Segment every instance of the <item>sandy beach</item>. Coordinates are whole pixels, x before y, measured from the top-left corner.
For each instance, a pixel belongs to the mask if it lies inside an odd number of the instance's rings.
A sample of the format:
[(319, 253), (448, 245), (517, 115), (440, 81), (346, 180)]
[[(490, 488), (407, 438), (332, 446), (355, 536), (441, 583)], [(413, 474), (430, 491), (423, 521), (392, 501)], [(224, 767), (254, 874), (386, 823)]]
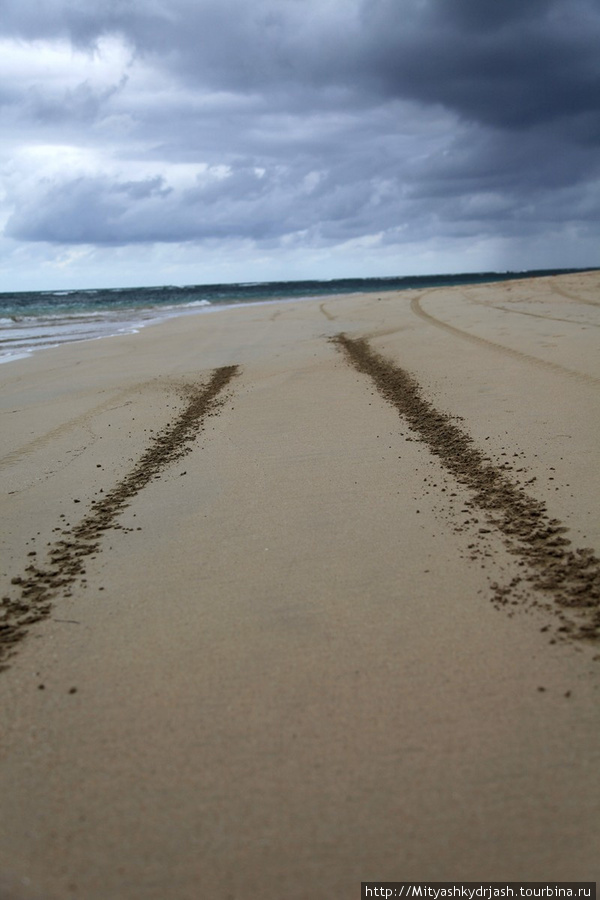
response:
[(2, 538), (0, 629), (0, 899), (5, 900), (280, 900), (359, 898), (361, 880), (600, 881), (600, 352), (600, 271), (503, 283), (362, 295), (247, 307), (176, 318), (133, 334), (62, 346), (0, 367)]

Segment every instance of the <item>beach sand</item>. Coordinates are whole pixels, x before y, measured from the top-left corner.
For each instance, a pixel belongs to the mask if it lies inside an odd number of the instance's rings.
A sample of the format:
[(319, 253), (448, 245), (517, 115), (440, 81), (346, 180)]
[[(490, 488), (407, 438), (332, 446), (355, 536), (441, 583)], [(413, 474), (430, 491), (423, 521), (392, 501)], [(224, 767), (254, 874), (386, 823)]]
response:
[(2, 527), (0, 818), (0, 897), (12, 900), (145, 900), (359, 898), (361, 880), (597, 881), (600, 875), (600, 468), (597, 461), (600, 432), (600, 272), (550, 278), (254, 306), (174, 319), (140, 333), (46, 350), (0, 368)]

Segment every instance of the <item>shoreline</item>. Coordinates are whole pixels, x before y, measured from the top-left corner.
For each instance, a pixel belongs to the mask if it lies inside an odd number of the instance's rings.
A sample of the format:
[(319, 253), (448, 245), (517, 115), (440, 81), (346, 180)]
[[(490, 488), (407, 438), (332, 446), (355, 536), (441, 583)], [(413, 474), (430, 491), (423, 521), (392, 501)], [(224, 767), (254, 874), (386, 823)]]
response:
[[(339, 296), (355, 296), (350, 294), (312, 296), (249, 301), (242, 301), (238, 303), (208, 304), (199, 308), (188, 308), (184, 305), (178, 310), (163, 310), (156, 308), (155, 315), (149, 315), (145, 320), (132, 317), (131, 321), (119, 330), (86, 337), (67, 337), (62, 341), (40, 345), (34, 345), (23, 350), (19, 355), (0, 357), (0, 365), (31, 357), (36, 352), (56, 349), (66, 344), (82, 343), (127, 335), (138, 334), (141, 330), (149, 327), (158, 326), (170, 320), (188, 316), (203, 315), (209, 313), (224, 312), (237, 309), (299, 302), (332, 300)], [(106, 325), (106, 320), (98, 320), (98, 325)], [(74, 314), (71, 319), (76, 320), (80, 317)]]
[[(286, 292), (284, 283), (271, 283), (275, 293), (268, 297), (251, 298), (255, 289), (262, 291), (270, 287), (270, 283), (257, 283), (234, 285), (165, 286), (145, 288), (75, 290), (50, 292), (22, 292), (18, 295), (0, 294), (0, 355), (0, 364), (24, 358), (41, 349), (53, 349), (64, 344), (137, 333), (141, 329), (179, 316), (243, 306), (331, 299), (336, 297), (409, 290), (416, 290), (463, 285), (492, 285), (544, 276), (555, 277), (565, 273), (587, 273), (599, 270), (548, 270), (544, 272), (500, 273), (465, 273), (461, 275), (447, 275), (360, 279), (335, 279), (321, 282), (322, 292), (296, 294), (298, 286), (313, 287), (319, 282), (288, 282)], [(91, 307), (66, 305), (66, 309), (48, 307), (42, 312), (28, 313), (29, 307), (21, 302), (13, 309), (2, 300), (15, 296), (34, 298), (55, 297), (94, 297), (94, 303)], [(114, 306), (106, 301), (115, 294), (122, 294), (137, 301), (132, 305)], [(156, 295), (168, 296), (168, 303), (156, 303)], [(182, 291), (189, 292), (184, 303), (177, 295)], [(96, 303), (105, 295), (105, 306), (98, 309)], [(14, 353), (9, 352), (11, 342), (19, 345)], [(232, 294), (229, 302), (220, 295), (226, 293)], [(77, 327), (88, 330), (77, 337)], [(188, 298), (197, 295), (193, 301)]]
[(3, 545), (1, 626), (6, 639), (0, 693), (5, 722), (0, 777), (5, 814), (0, 825), (0, 885), (9, 900), (120, 899), (193, 900), (201, 894), (301, 898), (357, 895), (361, 880), (577, 880), (599, 880), (600, 794), (593, 776), (600, 751), (599, 556), (600, 272), (550, 278), (238, 305), (235, 316), (177, 317), (115, 341), (77, 342), (12, 362), (0, 386)]

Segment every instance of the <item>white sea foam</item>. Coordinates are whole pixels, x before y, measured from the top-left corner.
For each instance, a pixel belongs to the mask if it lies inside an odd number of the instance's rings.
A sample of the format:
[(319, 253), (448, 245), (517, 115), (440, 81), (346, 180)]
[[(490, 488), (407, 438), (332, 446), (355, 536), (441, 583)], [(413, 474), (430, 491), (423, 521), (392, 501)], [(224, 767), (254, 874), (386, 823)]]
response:
[(212, 305), (206, 299), (175, 305), (140, 308), (118, 308), (93, 311), (89, 310), (73, 310), (36, 316), (0, 317), (0, 363), (7, 362), (26, 357), (36, 350), (47, 349), (66, 343), (93, 340), (106, 337), (138, 333), (143, 327), (181, 315), (192, 315), (207, 311)]

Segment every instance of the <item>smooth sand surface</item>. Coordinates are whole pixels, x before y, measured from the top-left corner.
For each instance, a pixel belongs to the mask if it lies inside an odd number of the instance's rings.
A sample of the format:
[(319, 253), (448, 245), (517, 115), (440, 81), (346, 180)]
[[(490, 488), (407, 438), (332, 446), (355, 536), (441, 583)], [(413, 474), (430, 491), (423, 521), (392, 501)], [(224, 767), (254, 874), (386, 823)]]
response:
[[(0, 367), (3, 633), (5, 670), (0, 673), (0, 897), (18, 900), (241, 900), (359, 898), (361, 880), (600, 880), (600, 652), (598, 607), (600, 382), (600, 272), (497, 284), (274, 304), (181, 317), (134, 334), (58, 348)], [(457, 469), (439, 449), (330, 338), (343, 334), (375, 353), (410, 375), (423, 402), (467, 437), (511, 502), (495, 509)], [(522, 531), (511, 532), (514, 504), (524, 501)], [(223, 385), (206, 394), (215, 372), (232, 366)]]

